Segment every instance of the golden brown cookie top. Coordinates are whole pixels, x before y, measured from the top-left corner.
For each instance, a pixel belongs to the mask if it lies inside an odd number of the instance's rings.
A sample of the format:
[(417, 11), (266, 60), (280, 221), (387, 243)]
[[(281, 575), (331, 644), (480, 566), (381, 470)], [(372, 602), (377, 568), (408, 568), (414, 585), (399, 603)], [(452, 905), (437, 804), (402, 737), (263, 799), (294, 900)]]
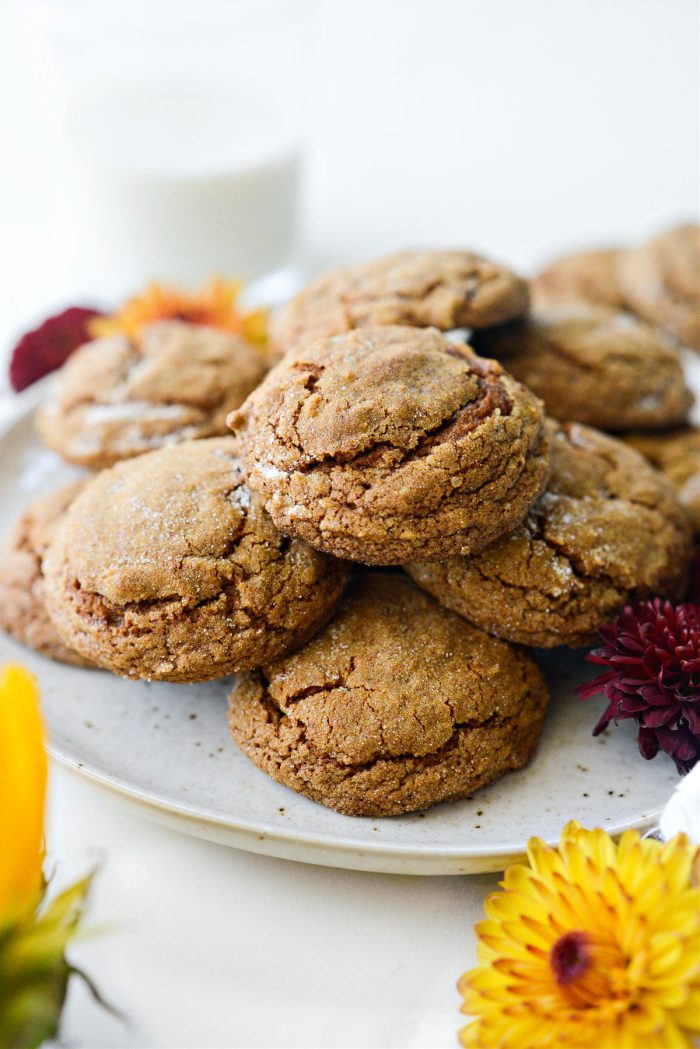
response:
[(428, 543), (439, 558), (445, 541), (457, 552), (515, 524), (542, 489), (547, 471), (547, 451), (543, 436), (541, 403), (493, 362), (477, 358), (467, 346), (454, 344), (436, 330), (388, 326), (362, 329), (319, 341), (286, 357), (228, 421), (241, 435), (251, 488), (262, 494), (277, 526), (339, 556), (381, 564), (401, 563), (415, 546)]
[(641, 458), (620, 441), (590, 428), (573, 423), (558, 427), (552, 438), (552, 471), (545, 493), (532, 510), (526, 526), (534, 527), (550, 546), (564, 555), (576, 573), (592, 577), (605, 577), (619, 587), (640, 594), (664, 587), (674, 589), (682, 581), (689, 548), (687, 519), (670, 485), (646, 466)]
[(366, 573), (350, 582), (335, 618), (324, 631), (295, 654), (261, 668), (267, 695), (278, 711), (304, 723), (306, 744), (313, 750), (325, 752), (330, 760), (348, 765), (359, 765), (382, 758), (424, 756), (441, 750), (459, 727), (512, 718), (526, 699), (537, 696), (541, 704), (545, 692), (538, 671), (523, 652), (478, 630), (434, 602), (400, 574)]
[(618, 271), (620, 285), (626, 302), (631, 309), (651, 322), (662, 326), (683, 343), (700, 351), (700, 226), (688, 223), (663, 232), (638, 249), (624, 253), (619, 262)]
[(265, 374), (268, 362), (258, 349), (239, 336), (216, 328), (169, 320), (145, 326), (136, 341), (120, 335), (96, 340), (80, 348), (59, 372), (57, 388), (37, 415), (38, 428), (49, 445), (70, 461), (97, 469), (179, 440), (224, 434), (226, 413), (239, 405)]
[(193, 605), (217, 594), (228, 574), (228, 561), (247, 524), (251, 498), (236, 451), (235, 440), (230, 437), (185, 443), (116, 466), (94, 478), (73, 508), (70, 518), (70, 546), (68, 550), (80, 588), (100, 594), (116, 605), (178, 597)]
[(255, 427), (251, 435), (257, 452), (268, 454), (262, 464), (287, 470), (335, 460), (340, 465), (379, 447), (409, 452), (459, 410), (465, 413), (460, 430), (477, 426), (493, 413), (510, 414), (513, 404), (501, 380), (502, 370), (499, 364), (478, 358), (467, 346), (448, 342), (438, 331), (388, 327), (354, 332), (320, 341), (290, 356), (271, 373), (268, 380), (229, 421), (237, 429), (243, 422)]
[(272, 321), (271, 340), (281, 352), (299, 348), (317, 338), (341, 333), (359, 327), (399, 324), (448, 330), (461, 327), (482, 327), (503, 323), (524, 313), (529, 303), (528, 283), (504, 266), (467, 251), (404, 251), (379, 260), (323, 274), (301, 291)]
[(630, 599), (654, 595), (676, 597), (682, 595), (690, 552), (690, 534), (687, 517), (669, 484), (628, 446), (613, 438), (576, 423), (556, 426), (551, 422), (551, 473), (546, 490), (519, 527), (477, 555), (440, 564), (410, 565), (410, 574), (441, 601), (485, 629), (520, 643), (546, 646), (583, 644)]
[(661, 429), (683, 421), (694, 399), (686, 383), (679, 352), (663, 334), (630, 314), (587, 303), (562, 302), (542, 305), (527, 318), (496, 329), (474, 334), (473, 341), (479, 353), (503, 359), (505, 367), (543, 399), (549, 413), (557, 419), (577, 421), (615, 432), (638, 428)]
[(65, 639), (94, 662), (127, 676), (187, 681), (209, 679), (259, 664), (304, 642), (328, 617), (344, 586), (348, 569), (298, 540), (289, 541), (278, 532), (259, 500), (246, 486), (235, 440), (230, 437), (188, 442), (121, 463), (93, 479), (68, 510), (44, 561), (47, 601), (51, 615)]
[(620, 309), (624, 308), (624, 302), (618, 285), (617, 268), (621, 251), (613, 248), (578, 252), (555, 259), (538, 274), (531, 286), (534, 299), (539, 303), (555, 300), (580, 300)]

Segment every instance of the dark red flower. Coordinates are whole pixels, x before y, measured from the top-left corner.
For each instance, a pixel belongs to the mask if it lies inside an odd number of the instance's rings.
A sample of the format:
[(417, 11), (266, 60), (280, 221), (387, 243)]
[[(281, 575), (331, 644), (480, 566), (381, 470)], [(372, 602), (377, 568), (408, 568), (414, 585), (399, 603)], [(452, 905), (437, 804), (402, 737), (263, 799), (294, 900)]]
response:
[(90, 338), (87, 327), (90, 319), (102, 315), (99, 311), (84, 307), (70, 307), (62, 312), (46, 319), (39, 327), (23, 335), (12, 351), (9, 370), (10, 383), (17, 393), (62, 365), (73, 351)]
[(607, 672), (577, 689), (580, 698), (585, 699), (602, 692), (610, 703), (593, 731), (595, 736), (603, 731), (610, 722), (632, 717), (639, 725), (638, 744), (643, 757), (651, 759), (661, 750), (671, 755), (680, 773), (688, 772), (700, 758), (700, 605), (693, 603), (673, 605), (658, 599), (626, 607), (615, 622), (602, 628), (599, 633), (603, 644), (586, 656), (590, 662), (609, 668)]

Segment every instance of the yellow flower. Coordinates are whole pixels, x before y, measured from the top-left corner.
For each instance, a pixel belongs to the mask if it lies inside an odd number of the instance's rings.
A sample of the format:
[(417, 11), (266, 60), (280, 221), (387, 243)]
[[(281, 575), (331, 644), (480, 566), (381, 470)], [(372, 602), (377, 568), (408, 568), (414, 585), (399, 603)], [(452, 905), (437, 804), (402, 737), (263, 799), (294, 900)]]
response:
[(266, 342), (267, 310), (261, 309), (241, 313), (235, 304), (242, 289), (242, 282), (213, 278), (199, 292), (193, 293), (152, 282), (143, 293), (133, 296), (113, 316), (93, 318), (88, 325), (91, 335), (98, 337), (123, 334), (133, 339), (144, 325), (163, 319), (178, 319), (195, 324), (208, 325), (236, 333), (261, 346)]
[(8, 917), (36, 905), (43, 886), (42, 870), (43, 856), (43, 819), (47, 770), (47, 765), (36, 685), (30, 675), (21, 666), (6, 667), (0, 677), (0, 929)]
[(43, 823), (47, 766), (37, 689), (32, 677), (22, 667), (8, 666), (0, 674), (0, 1046), (15, 1049), (35, 1049), (57, 1034), (68, 982), (74, 970), (65, 956), (66, 947), (79, 927), (91, 876), (66, 889), (47, 904), (42, 868), (44, 856)]
[(477, 924), (479, 966), (462, 976), (458, 986), (464, 998), (462, 1011), (476, 1017), (459, 1033), (463, 1047), (522, 1049), (566, 1046), (617, 1049), (689, 1047), (700, 1030), (700, 851), (680, 834), (667, 843), (641, 839), (636, 831), (627, 831), (617, 845), (601, 830), (588, 831), (573, 821), (564, 829), (558, 849), (546, 846), (540, 839), (531, 839), (528, 849), (530, 866), (517, 865), (506, 870), (502, 892), (490, 895), (485, 904), (487, 919)]

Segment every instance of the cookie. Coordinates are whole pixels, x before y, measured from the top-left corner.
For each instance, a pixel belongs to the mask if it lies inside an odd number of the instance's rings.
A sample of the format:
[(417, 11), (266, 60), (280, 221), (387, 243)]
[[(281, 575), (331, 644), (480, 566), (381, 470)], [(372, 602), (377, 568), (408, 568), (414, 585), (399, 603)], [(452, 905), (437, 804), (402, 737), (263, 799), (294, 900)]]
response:
[(93, 479), (68, 510), (44, 561), (47, 606), (61, 636), (86, 658), (123, 676), (170, 681), (203, 681), (259, 665), (299, 646), (325, 624), (342, 591), (348, 569), (298, 540), (288, 540), (277, 532), (258, 498), (246, 488), (235, 442), (231, 437), (188, 442), (121, 463)]
[(640, 452), (659, 470), (665, 475), (689, 513), (695, 532), (700, 534), (700, 428), (687, 426), (667, 433), (653, 434), (630, 434), (625, 436), (625, 441)]
[(237, 678), (230, 697), (229, 724), (234, 740), (255, 765), (282, 784), (344, 814), (359, 816), (397, 815), (466, 796), (509, 771), (523, 767), (537, 746), (547, 700), (547, 689), (537, 666), (524, 651), (490, 637), (441, 607), (398, 573), (363, 573), (351, 581), (333, 622), (301, 651)]
[(503, 323), (523, 314), (529, 305), (528, 283), (504, 266), (467, 251), (404, 251), (379, 260), (323, 274), (305, 288), (273, 318), (270, 330), (271, 342), (282, 352), (300, 348), (318, 338), (342, 333), (360, 327), (397, 324), (446, 330), (464, 327), (477, 328)]
[(616, 309), (623, 309), (625, 305), (618, 283), (617, 270), (619, 259), (622, 253), (619, 249), (602, 249), (580, 252), (564, 256), (554, 260), (538, 274), (530, 286), (536, 303), (565, 300), (577, 300), (606, 306)]
[(226, 414), (239, 405), (264, 376), (269, 364), (261, 351), (237, 335), (219, 329), (169, 320), (144, 326), (138, 339), (117, 336), (95, 340), (79, 349), (60, 371), (56, 390), (37, 414), (37, 427), (46, 443), (68, 461), (97, 470), (154, 449), (187, 439), (226, 434)]
[(336, 556), (370, 564), (400, 564), (417, 558), (435, 560), (480, 549), (517, 524), (544, 488), (549, 465), (541, 403), (493, 362), (479, 359), (467, 346), (455, 344), (433, 329), (388, 326), (358, 330), (320, 341), (285, 358), (228, 421), (241, 434), (250, 487), (259, 493), (279, 530)]
[(681, 423), (693, 402), (693, 396), (687, 386), (679, 353), (665, 337), (645, 323), (625, 313), (584, 303), (561, 303), (540, 307), (527, 319), (500, 328), (474, 334), (472, 341), (478, 352), (501, 359), (512, 374), (542, 398), (549, 414), (560, 420), (581, 422), (611, 432), (621, 432), (634, 429), (661, 429)]
[(90, 663), (62, 642), (47, 612), (45, 601), (43, 569), (44, 556), (62, 516), (83, 486), (84, 482), (76, 482), (35, 500), (21, 515), (0, 554), (0, 627), (21, 643), (53, 659), (84, 667)]
[(618, 281), (628, 307), (645, 319), (665, 329), (685, 345), (700, 351), (700, 225), (686, 224), (662, 233), (645, 245), (622, 255), (618, 265)]
[(684, 588), (690, 556), (690, 531), (686, 515), (669, 484), (632, 449), (616, 439), (575, 423), (553, 427), (551, 456), (552, 470), (546, 492), (517, 529), (474, 557), (455, 559), (439, 564), (416, 564), (406, 567), (413, 579), (446, 606), (494, 635), (533, 646), (550, 647), (562, 644), (577, 647), (593, 640), (597, 630), (630, 601), (654, 595), (680, 598)]

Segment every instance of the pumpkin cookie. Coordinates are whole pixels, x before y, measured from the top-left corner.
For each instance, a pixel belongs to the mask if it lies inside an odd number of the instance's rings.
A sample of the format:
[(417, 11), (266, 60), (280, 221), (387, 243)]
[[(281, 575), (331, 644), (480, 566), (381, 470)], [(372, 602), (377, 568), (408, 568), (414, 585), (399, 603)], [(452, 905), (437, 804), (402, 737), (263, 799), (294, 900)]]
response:
[(0, 627), (21, 643), (53, 659), (81, 666), (90, 664), (62, 642), (48, 614), (45, 602), (43, 568), (44, 556), (62, 516), (83, 486), (84, 482), (76, 482), (35, 500), (21, 515), (0, 555)]
[(479, 328), (502, 323), (524, 314), (529, 303), (528, 283), (503, 266), (466, 251), (404, 251), (379, 260), (323, 274), (304, 289), (273, 319), (270, 332), (272, 342), (280, 352), (297, 349), (317, 339), (362, 327), (395, 324), (448, 330), (462, 327)]
[(700, 227), (693, 224), (685, 224), (662, 233), (645, 245), (622, 255), (618, 265), (618, 280), (626, 302), (633, 311), (650, 322), (664, 328), (684, 344), (700, 352)]
[(542, 647), (583, 645), (629, 601), (653, 595), (679, 597), (684, 589), (691, 549), (687, 517), (669, 484), (630, 448), (615, 439), (576, 423), (555, 428), (552, 437), (552, 471), (545, 493), (517, 529), (476, 556), (451, 560), (440, 564), (414, 564), (406, 568), (412, 577), (442, 603), (491, 633), (518, 642)]
[(246, 488), (233, 438), (188, 442), (119, 464), (93, 479), (68, 510), (44, 562), (47, 607), (63, 639), (87, 658), (123, 676), (172, 681), (209, 680), (274, 659), (303, 643), (326, 622), (344, 587), (346, 568), (297, 540), (289, 541), (277, 532), (258, 498)]
[(534, 299), (539, 303), (564, 300), (578, 300), (606, 306), (616, 309), (623, 309), (625, 305), (617, 280), (617, 268), (622, 252), (618, 249), (602, 249), (575, 253), (556, 259), (538, 274), (531, 286)]
[(694, 397), (687, 387), (679, 354), (666, 338), (645, 323), (628, 314), (580, 302), (544, 305), (526, 319), (500, 328), (474, 334), (473, 343), (479, 353), (503, 359), (506, 368), (544, 400), (548, 413), (557, 419), (582, 422), (611, 432), (620, 432), (633, 429), (662, 429), (683, 422)]
[(46, 443), (68, 461), (91, 468), (98, 469), (184, 439), (207, 437), (226, 433), (225, 419), (228, 412), (239, 405), (264, 376), (268, 365), (261, 351), (235, 334), (214, 328), (169, 320), (145, 326), (136, 340), (121, 336), (98, 339), (80, 348), (60, 371), (55, 392), (37, 414), (37, 426)]
[(235, 742), (260, 769), (282, 784), (346, 815), (387, 816), (423, 809), (438, 802), (464, 797), (511, 770), (521, 768), (533, 754), (540, 734), (548, 693), (539, 669), (524, 651), (488, 636), (438, 605), (398, 573), (363, 573), (351, 582), (335, 618), (322, 633), (296, 654), (239, 677), (230, 696), (229, 724)]
[(477, 550), (516, 525), (544, 488), (549, 465), (541, 403), (493, 362), (479, 359), (467, 346), (454, 344), (435, 330), (388, 326), (359, 330), (319, 341), (285, 358), (228, 422), (241, 434), (250, 487), (260, 493), (277, 528), (335, 556), (372, 564), (399, 564), (420, 558), (434, 560)]
[(625, 436), (625, 441), (644, 455), (654, 467), (662, 472), (676, 491), (681, 501), (689, 512), (695, 532), (700, 533), (700, 430), (696, 427), (685, 427), (668, 433), (654, 434), (630, 434)]

